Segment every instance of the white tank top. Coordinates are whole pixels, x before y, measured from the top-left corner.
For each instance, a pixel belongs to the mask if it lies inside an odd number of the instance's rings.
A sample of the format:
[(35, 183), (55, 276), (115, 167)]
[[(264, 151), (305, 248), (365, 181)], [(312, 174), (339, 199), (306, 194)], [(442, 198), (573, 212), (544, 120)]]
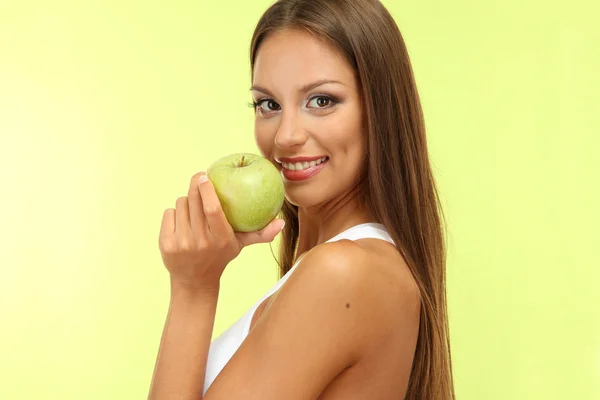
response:
[[(264, 295), (241, 317), (219, 336), (211, 341), (208, 356), (203, 395), (205, 395), (208, 389), (217, 376), (234, 354), (248, 335), (252, 319), (256, 310), (264, 300), (270, 296), (280, 288), (294, 271), (304, 255), (303, 253), (300, 257), (289, 271)], [(345, 230), (325, 242), (331, 242), (343, 239), (356, 240), (366, 238), (375, 238), (387, 241), (395, 245), (393, 240), (382, 224), (372, 222), (357, 225)]]

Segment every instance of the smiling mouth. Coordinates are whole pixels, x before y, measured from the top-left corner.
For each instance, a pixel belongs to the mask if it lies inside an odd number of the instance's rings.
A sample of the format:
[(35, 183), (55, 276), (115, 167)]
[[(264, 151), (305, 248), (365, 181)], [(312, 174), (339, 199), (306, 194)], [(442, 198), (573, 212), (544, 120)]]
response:
[(323, 157), (323, 158), (309, 162), (306, 161), (304, 162), (289, 163), (283, 162), (280, 164), (282, 168), (290, 171), (300, 171), (309, 169), (321, 164), (327, 161), (330, 158), (327, 156)]

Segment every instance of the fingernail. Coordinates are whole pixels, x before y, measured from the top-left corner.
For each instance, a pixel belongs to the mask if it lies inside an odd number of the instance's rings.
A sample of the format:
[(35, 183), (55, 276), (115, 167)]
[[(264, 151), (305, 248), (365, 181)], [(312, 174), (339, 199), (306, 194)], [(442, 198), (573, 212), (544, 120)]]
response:
[(201, 184), (208, 181), (209, 180), (207, 176), (205, 175), (201, 175), (199, 179), (199, 183)]
[(283, 220), (283, 223), (280, 229), (280, 233), (282, 231), (285, 226), (285, 220)]

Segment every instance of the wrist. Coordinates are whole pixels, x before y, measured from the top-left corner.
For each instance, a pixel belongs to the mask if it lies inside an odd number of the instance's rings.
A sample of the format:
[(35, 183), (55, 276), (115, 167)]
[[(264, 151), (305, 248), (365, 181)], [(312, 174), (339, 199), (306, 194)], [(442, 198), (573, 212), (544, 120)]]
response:
[(183, 296), (191, 299), (201, 297), (218, 297), (220, 287), (220, 283), (218, 282), (210, 284), (194, 282), (189, 282), (191, 281), (171, 277), (170, 282), (171, 294), (175, 296)]

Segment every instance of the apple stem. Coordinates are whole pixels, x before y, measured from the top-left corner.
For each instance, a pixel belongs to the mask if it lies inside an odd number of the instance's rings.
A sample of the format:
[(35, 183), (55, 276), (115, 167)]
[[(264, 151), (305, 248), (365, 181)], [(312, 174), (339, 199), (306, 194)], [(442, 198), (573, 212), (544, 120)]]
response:
[(244, 160), (245, 156), (242, 156), (241, 160), (240, 167), (243, 167), (244, 165)]

